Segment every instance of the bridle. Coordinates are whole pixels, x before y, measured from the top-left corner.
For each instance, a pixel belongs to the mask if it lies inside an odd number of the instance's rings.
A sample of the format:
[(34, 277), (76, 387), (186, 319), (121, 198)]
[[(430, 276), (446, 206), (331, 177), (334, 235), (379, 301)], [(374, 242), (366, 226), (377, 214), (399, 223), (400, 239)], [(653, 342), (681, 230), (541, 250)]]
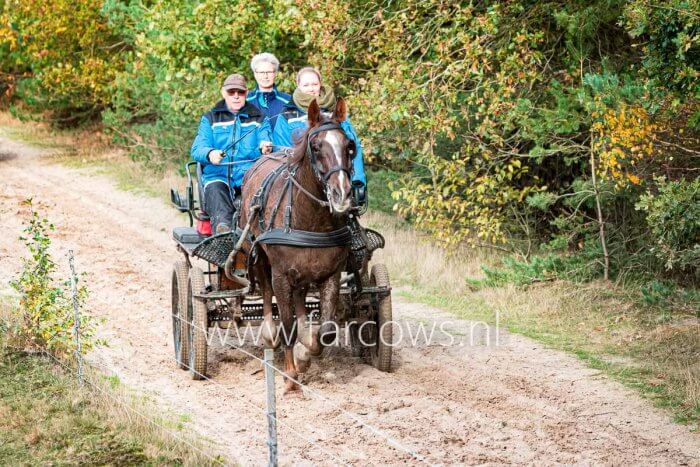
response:
[(321, 133), (336, 130), (340, 130), (347, 139), (347, 136), (341, 125), (333, 121), (325, 122), (310, 131), (307, 137), (307, 143), (306, 154), (310, 161), (314, 174), (319, 182), (322, 184), (327, 191), (328, 186), (327, 185), (329, 177), (337, 172), (344, 172), (351, 181), (352, 178), (351, 168), (350, 170), (340, 165), (336, 165), (332, 167), (327, 171), (323, 173), (318, 169), (316, 155), (311, 146), (313, 140)]

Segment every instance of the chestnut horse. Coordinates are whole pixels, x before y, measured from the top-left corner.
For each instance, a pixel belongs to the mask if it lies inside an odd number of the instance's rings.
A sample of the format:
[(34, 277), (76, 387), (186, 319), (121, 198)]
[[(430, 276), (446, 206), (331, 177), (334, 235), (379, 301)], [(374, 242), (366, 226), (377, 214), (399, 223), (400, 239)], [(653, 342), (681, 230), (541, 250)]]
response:
[[(339, 124), (346, 119), (346, 106), (342, 97), (337, 103), (331, 119), (323, 117), (315, 100), (310, 105), (308, 111), (308, 128), (288, 156), (275, 155), (262, 158), (248, 170), (243, 182), (240, 226), (250, 223), (250, 232), (255, 243), (255, 255), (250, 266), (250, 277), (258, 283), (262, 292), (264, 317), (262, 333), (266, 347), (275, 348), (283, 344), (285, 357), (284, 372), (290, 377), (295, 379), (308, 368), (311, 356), (317, 356), (323, 351), (319, 336), (333, 335), (332, 330), (339, 298), (340, 276), (348, 257), (349, 230), (346, 225), (346, 215), (350, 207), (352, 157), (355, 153), (354, 142), (346, 136)], [(317, 286), (320, 297), (321, 325), (309, 323), (305, 305), (307, 291), (312, 284)], [(278, 330), (273, 319), (272, 296), (276, 297), (282, 329)], [(300, 389), (295, 382), (287, 377), (285, 392)]]

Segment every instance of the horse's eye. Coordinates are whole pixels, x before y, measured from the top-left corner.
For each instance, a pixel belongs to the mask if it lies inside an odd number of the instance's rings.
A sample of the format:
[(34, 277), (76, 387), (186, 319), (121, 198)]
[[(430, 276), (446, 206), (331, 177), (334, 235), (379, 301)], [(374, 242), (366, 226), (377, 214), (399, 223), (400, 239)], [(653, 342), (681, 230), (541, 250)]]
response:
[(348, 153), (351, 158), (354, 157), (354, 156), (356, 152), (356, 146), (354, 142), (350, 142), (348, 145)]
[(313, 141), (312, 139), (311, 145), (312, 149), (316, 151), (319, 151), (321, 147), (321, 142), (315, 139)]

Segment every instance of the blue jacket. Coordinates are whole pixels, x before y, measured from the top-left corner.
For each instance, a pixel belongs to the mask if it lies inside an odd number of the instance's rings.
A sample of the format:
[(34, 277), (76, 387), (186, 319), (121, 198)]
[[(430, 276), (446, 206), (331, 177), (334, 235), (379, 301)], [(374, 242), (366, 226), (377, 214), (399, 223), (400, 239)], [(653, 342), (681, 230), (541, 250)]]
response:
[[(192, 159), (203, 164), (202, 182), (204, 186), (216, 181), (227, 182), (229, 167), (211, 164), (207, 158), (208, 153), (215, 149), (226, 150), (226, 156), (221, 162), (248, 161), (243, 163), (231, 166), (231, 186), (240, 187), (245, 173), (261, 154), (260, 145), (262, 141), (272, 141), (270, 127), (261, 112), (254, 106), (247, 104), (236, 114), (229, 111), (224, 101), (220, 100), (215, 107), (201, 118), (197, 135), (194, 140), (191, 149)], [(235, 141), (239, 141), (232, 148), (228, 146)]]
[(278, 91), (276, 86), (273, 86), (273, 90), (270, 92), (262, 92), (257, 87), (247, 95), (247, 101), (259, 109), (270, 122), (271, 130), (274, 130), (278, 116), (283, 110), (286, 104), (288, 104), (291, 100), (291, 95)]
[[(286, 105), (279, 117), (273, 133), (273, 145), (280, 146), (293, 147), (294, 143), (308, 127), (307, 114), (295, 105), (292, 101)], [(364, 169), (363, 154), (361, 143), (349, 119), (347, 119), (340, 123), (347, 136), (355, 142), (356, 146), (356, 154), (353, 160), (353, 172), (352, 181), (361, 183), (366, 186), (366, 178)], [(279, 150), (276, 146), (274, 150)]]

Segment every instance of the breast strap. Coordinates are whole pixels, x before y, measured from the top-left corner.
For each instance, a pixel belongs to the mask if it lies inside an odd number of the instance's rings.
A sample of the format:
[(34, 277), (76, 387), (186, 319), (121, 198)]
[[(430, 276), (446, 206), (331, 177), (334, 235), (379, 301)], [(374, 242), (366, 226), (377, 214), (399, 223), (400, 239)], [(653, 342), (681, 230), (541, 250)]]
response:
[(284, 229), (276, 228), (266, 231), (257, 237), (255, 243), (260, 243), (270, 245), (276, 245), (317, 248), (337, 247), (348, 246), (351, 242), (351, 233), (349, 227), (345, 226), (331, 232), (316, 232), (296, 230), (292, 229), (288, 231)]

